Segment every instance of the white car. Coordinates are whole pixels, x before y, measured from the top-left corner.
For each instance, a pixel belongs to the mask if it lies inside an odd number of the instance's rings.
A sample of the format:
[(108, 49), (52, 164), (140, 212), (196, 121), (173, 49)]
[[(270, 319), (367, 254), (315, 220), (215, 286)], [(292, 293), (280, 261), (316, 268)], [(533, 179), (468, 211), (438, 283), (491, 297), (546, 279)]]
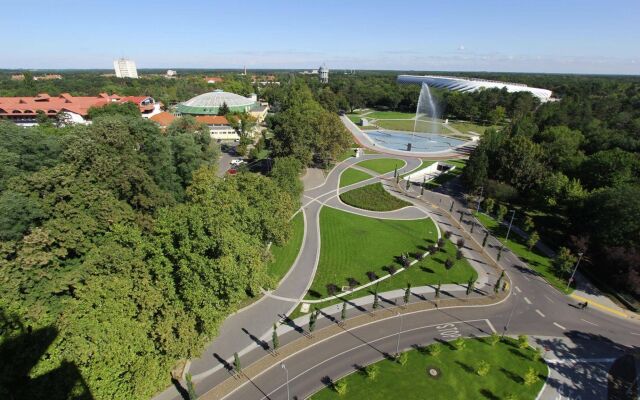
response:
[(229, 163), (233, 166), (238, 166), (244, 163), (245, 162), (241, 159), (234, 159)]

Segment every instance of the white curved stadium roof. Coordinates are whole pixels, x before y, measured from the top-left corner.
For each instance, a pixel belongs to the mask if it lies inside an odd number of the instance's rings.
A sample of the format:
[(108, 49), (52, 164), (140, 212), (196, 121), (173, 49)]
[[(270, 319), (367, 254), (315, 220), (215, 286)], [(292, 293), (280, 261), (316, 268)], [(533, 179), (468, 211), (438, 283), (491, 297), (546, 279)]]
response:
[(233, 93), (216, 90), (216, 91), (205, 93), (192, 98), (182, 103), (184, 106), (193, 107), (221, 107), (225, 102), (228, 107), (242, 107), (251, 106), (256, 102), (253, 100)]
[(510, 83), (477, 79), (472, 79), (453, 77), (425, 75), (426, 76), (408, 75), (398, 75), (397, 79), (397, 83), (416, 84), (426, 83), (429, 87), (446, 89), (454, 91), (467, 92), (475, 91), (481, 89), (497, 88), (499, 89), (506, 88), (508, 92), (520, 92), (524, 91), (529, 92), (543, 102), (550, 101), (552, 92), (546, 89), (529, 87), (523, 84)]

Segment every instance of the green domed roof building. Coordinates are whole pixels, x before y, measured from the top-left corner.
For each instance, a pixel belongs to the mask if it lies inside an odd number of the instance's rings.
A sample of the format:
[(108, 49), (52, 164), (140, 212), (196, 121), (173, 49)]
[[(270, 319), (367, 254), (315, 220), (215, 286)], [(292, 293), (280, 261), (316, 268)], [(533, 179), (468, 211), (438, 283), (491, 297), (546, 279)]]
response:
[(225, 102), (231, 112), (249, 112), (253, 109), (260, 106), (256, 98), (249, 98), (221, 90), (215, 90), (215, 91), (202, 94), (177, 105), (176, 109), (180, 114), (203, 115), (217, 115), (220, 108)]

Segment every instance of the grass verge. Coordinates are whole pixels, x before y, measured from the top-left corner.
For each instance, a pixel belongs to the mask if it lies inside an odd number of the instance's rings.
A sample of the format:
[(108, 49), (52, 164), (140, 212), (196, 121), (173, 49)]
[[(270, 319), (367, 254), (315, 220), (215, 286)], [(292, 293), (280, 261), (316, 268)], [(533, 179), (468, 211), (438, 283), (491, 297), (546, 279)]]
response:
[(370, 174), (353, 168), (349, 168), (342, 172), (340, 179), (340, 187), (348, 186), (359, 182), (365, 180), (372, 178)]
[(300, 250), (304, 234), (304, 220), (302, 212), (300, 212), (291, 220), (292, 228), (292, 234), (288, 242), (281, 246), (271, 245), (271, 252), (273, 256), (273, 261), (269, 264), (268, 269), (269, 275), (274, 278), (275, 282), (279, 282), (284, 277), (291, 267), (295, 260)]
[(329, 296), (326, 285), (333, 284), (339, 287), (348, 285), (348, 278), (352, 278), (359, 283), (368, 283), (367, 271), (374, 272), (378, 277), (387, 274), (388, 266), (400, 267), (398, 257), (404, 252), (424, 252), (429, 244), (434, 243), (437, 238), (437, 230), (432, 220), (427, 218), (418, 220), (393, 220), (368, 218), (324, 206), (320, 214), (321, 242), (322, 243), (318, 268), (307, 297), (311, 299)]
[(508, 241), (505, 241), (507, 228), (491, 217), (483, 213), (476, 213), (475, 216), (490, 232), (523, 261), (533, 268), (539, 274), (553, 286), (562, 292), (567, 294), (571, 293), (573, 289), (566, 290), (566, 280), (558, 277), (553, 270), (552, 260), (545, 256), (535, 248), (529, 250), (526, 244), (526, 240), (512, 232)]
[(380, 174), (384, 174), (392, 171), (396, 168), (400, 169), (406, 164), (403, 160), (392, 158), (379, 158), (367, 160), (357, 163), (357, 165), (362, 167), (376, 172)]
[(383, 187), (380, 182), (372, 184), (348, 191), (340, 195), (340, 199), (345, 203), (354, 207), (374, 211), (390, 211), (399, 209), (410, 205), (412, 204), (389, 194)]
[[(520, 349), (516, 340), (508, 337), (492, 346), (486, 338), (464, 339), (464, 349), (456, 350), (453, 341), (439, 345), (441, 351), (436, 357), (423, 349), (408, 351), (406, 365), (385, 358), (375, 364), (378, 371), (376, 378), (369, 378), (364, 368), (344, 378), (346, 385), (346, 394), (341, 396), (331, 388), (323, 389), (312, 396), (312, 400), (325, 400), (345, 398), (352, 400), (420, 399), (427, 398), (436, 400), (475, 399), (505, 399), (512, 395), (514, 399), (524, 400), (535, 399), (547, 376), (547, 368), (544, 362), (536, 357), (535, 350), (530, 347)], [(538, 381), (529, 385), (524, 384), (524, 376), (531, 367)], [(477, 371), (482, 361), (488, 364), (488, 372), (482, 377)], [(432, 378), (427, 374), (427, 370), (434, 367), (440, 371), (438, 378)]]

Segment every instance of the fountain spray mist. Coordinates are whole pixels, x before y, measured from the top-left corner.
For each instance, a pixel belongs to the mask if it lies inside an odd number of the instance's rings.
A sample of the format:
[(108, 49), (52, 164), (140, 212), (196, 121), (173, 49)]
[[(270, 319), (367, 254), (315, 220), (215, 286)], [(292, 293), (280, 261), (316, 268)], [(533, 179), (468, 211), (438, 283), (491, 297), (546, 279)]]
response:
[[(432, 96), (428, 85), (423, 82), (419, 96), (416, 111), (416, 116), (414, 122), (414, 127), (413, 131), (416, 132), (418, 127), (418, 122), (422, 116), (429, 117), (434, 131), (437, 126), (438, 110)], [(430, 132), (433, 133), (438, 133), (436, 132)]]

